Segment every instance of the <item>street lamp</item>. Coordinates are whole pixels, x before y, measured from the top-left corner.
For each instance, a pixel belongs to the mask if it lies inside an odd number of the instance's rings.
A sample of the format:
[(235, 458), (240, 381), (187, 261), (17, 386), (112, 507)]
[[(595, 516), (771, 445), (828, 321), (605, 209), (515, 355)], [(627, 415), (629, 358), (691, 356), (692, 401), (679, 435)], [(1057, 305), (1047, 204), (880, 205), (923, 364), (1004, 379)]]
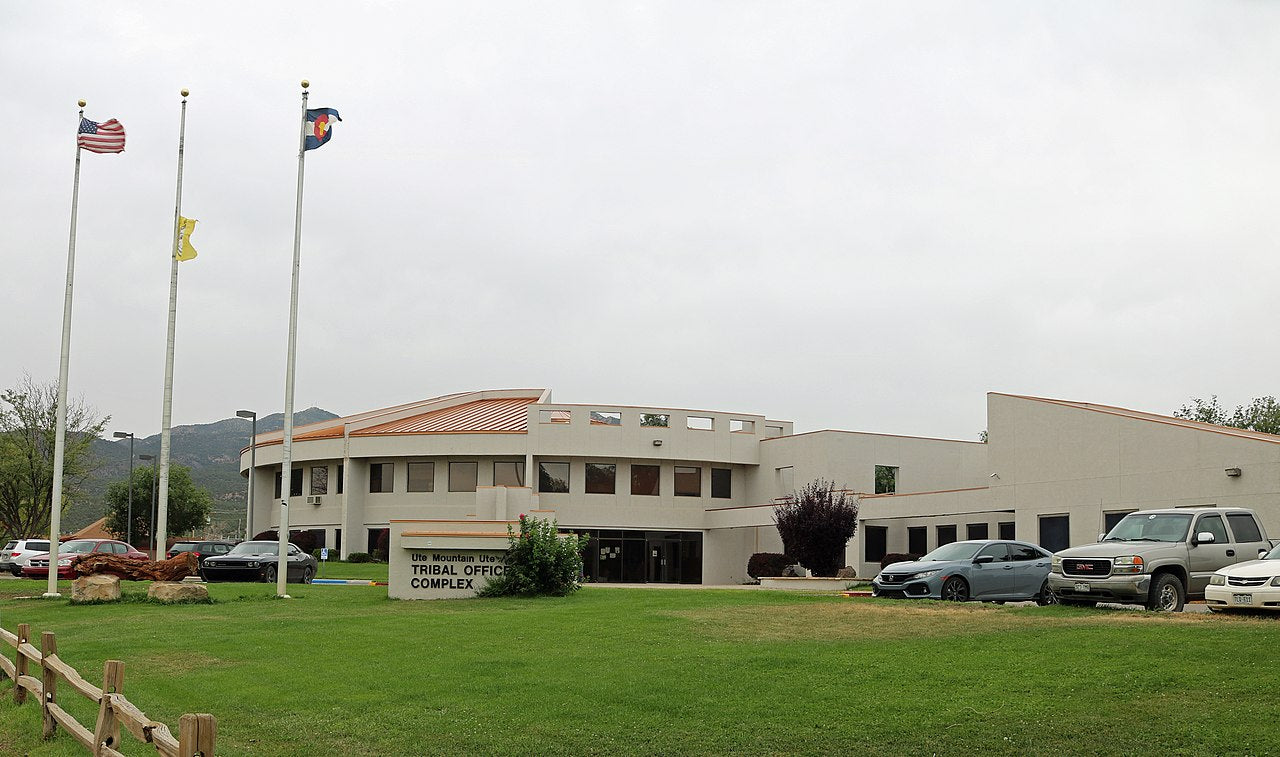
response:
[(126, 532), (127, 530), (126, 542), (132, 546), (132, 540), (131, 536), (132, 530), (133, 489), (132, 482), (134, 455), (134, 434), (130, 432), (122, 432), (118, 431), (113, 433), (114, 438), (129, 438), (129, 465), (128, 488), (128, 510)]
[(153, 552), (153, 560), (159, 559), (155, 541), (156, 536), (155, 529), (155, 524), (157, 516), (156, 509), (156, 487), (158, 483), (158, 474), (157, 472), (158, 460), (156, 456), (145, 454), (138, 454), (139, 459), (152, 462), (153, 472), (153, 480), (151, 504), (152, 515), (150, 529), (150, 535)]
[(252, 520), (254, 489), (254, 479), (256, 471), (256, 412), (245, 410), (237, 410), (236, 417), (251, 419), (250, 460), (250, 466), (248, 480), (245, 533), (245, 540), (251, 539), (253, 533)]

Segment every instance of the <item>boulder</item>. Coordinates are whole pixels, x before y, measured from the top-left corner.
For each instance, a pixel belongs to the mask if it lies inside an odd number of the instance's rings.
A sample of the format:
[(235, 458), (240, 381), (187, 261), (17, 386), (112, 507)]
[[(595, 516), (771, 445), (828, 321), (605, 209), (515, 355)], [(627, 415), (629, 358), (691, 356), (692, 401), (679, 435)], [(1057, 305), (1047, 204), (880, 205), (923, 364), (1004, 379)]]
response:
[(852, 579), (857, 577), (856, 569), (850, 566), (846, 566), (837, 570), (836, 576), (837, 578), (846, 579)]
[(72, 583), (72, 601), (80, 602), (93, 601), (116, 601), (121, 598), (120, 579), (112, 575), (89, 575), (74, 579)]
[(148, 590), (148, 597), (163, 602), (208, 601), (209, 595), (206, 586), (199, 584), (160, 582), (154, 582)]

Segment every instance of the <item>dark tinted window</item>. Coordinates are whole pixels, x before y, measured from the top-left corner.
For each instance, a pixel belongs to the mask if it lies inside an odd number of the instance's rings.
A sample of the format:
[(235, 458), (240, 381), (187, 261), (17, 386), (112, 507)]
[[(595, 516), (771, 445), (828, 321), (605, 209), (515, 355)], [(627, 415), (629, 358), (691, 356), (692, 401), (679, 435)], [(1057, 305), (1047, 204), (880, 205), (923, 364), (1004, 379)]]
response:
[(1245, 513), (1227, 514), (1227, 519), (1238, 542), (1258, 542), (1263, 541), (1261, 533), (1252, 515)]
[(973, 523), (966, 526), (966, 538), (970, 540), (980, 540), (987, 539), (989, 534), (989, 528), (987, 523)]
[(1008, 546), (1002, 542), (997, 542), (984, 547), (977, 553), (976, 557), (991, 556), (994, 558), (994, 562), (1008, 562), (1010, 559)]
[(1212, 514), (1214, 515), (1205, 515), (1201, 517), (1196, 526), (1196, 534), (1203, 532), (1207, 532), (1213, 534), (1216, 543), (1220, 544), (1225, 543), (1229, 543), (1230, 540), (1227, 534), (1226, 527), (1220, 515)]
[(1027, 561), (1041, 559), (1046, 556), (1034, 547), (1029, 545), (1013, 544), (1009, 544), (1009, 547), (1012, 560), (1017, 561)]
[(374, 463), (369, 465), (369, 493), (384, 493), (393, 491), (393, 474), (394, 468), (392, 463)]
[(928, 552), (927, 543), (927, 529), (923, 526), (908, 528), (908, 552), (912, 554), (922, 555)]
[(539, 464), (539, 492), (546, 493), (569, 493), (569, 463), (544, 462)]
[(1051, 552), (1057, 552), (1070, 546), (1069, 539), (1069, 516), (1060, 515), (1058, 516), (1042, 516), (1039, 520), (1040, 537), (1039, 542), (1042, 547)]
[(659, 496), (659, 465), (631, 465), (631, 495)]
[(675, 496), (701, 497), (701, 468), (697, 467), (675, 466), (674, 473)]
[(616, 470), (616, 464), (585, 463), (585, 493), (610, 494), (615, 494)]
[(1015, 522), (1002, 522), (998, 524), (998, 538), (1010, 540), (1016, 538)]
[(731, 498), (731, 489), (732, 471), (729, 469), (722, 469), (712, 468), (711, 473), (711, 496), (714, 498)]
[(1104, 532), (1109, 533), (1130, 511), (1125, 511), (1121, 512), (1110, 512), (1104, 514)]
[(868, 562), (878, 562), (882, 560), (887, 552), (887, 527), (879, 526), (866, 526), (864, 534), (864, 560)]
[(473, 492), (477, 490), (478, 482), (478, 462), (450, 462), (448, 470), (449, 474), (449, 481), (448, 488), (450, 492)]
[(954, 525), (937, 526), (937, 540), (938, 547), (957, 541), (957, 527)]
[(290, 496), (301, 496), (303, 485), (303, 471), (300, 467), (291, 471), (290, 486)]

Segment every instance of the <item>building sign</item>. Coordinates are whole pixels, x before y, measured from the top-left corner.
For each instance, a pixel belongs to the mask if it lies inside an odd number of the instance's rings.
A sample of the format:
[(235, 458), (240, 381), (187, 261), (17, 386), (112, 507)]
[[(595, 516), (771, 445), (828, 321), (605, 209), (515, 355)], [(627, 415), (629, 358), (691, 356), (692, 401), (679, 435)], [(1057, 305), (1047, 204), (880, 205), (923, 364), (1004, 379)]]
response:
[(504, 550), (468, 550), (421, 548), (402, 549), (403, 556), (398, 569), (390, 576), (389, 597), (405, 599), (431, 599), (472, 597), (494, 577), (505, 572)]

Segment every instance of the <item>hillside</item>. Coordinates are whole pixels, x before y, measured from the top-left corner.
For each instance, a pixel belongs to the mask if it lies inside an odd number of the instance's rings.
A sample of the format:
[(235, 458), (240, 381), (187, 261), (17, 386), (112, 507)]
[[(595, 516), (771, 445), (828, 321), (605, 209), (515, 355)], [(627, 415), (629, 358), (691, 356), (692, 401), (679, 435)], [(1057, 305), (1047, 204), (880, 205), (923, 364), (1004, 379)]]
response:
[[(172, 462), (190, 467), (193, 481), (211, 492), (214, 500), (213, 531), (235, 534), (237, 522), (242, 523), (245, 509), (246, 480), (238, 472), (239, 451), (249, 444), (250, 420), (233, 417), (211, 423), (179, 426), (171, 428)], [(63, 517), (63, 531), (77, 531), (105, 514), (105, 493), (109, 483), (127, 478), (128, 472), (129, 440), (99, 439), (92, 447), (101, 464), (85, 483), (86, 498), (71, 507)], [(313, 407), (294, 413), (295, 427), (338, 417), (332, 412)], [(160, 433), (147, 437), (134, 439), (134, 454), (159, 455)], [(283, 424), (283, 412), (258, 418), (258, 433), (280, 429)], [(135, 466), (149, 464), (135, 459)]]

